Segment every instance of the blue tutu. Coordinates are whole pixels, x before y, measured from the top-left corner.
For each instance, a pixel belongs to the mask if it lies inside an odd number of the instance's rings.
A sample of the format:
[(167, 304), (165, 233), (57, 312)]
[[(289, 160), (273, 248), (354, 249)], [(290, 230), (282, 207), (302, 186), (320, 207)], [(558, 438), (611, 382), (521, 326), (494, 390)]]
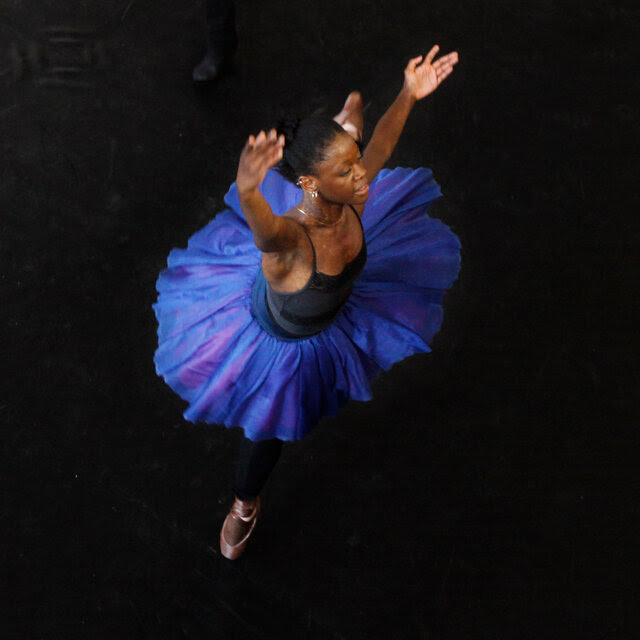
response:
[[(262, 256), (254, 244), (253, 235), (242, 214), (235, 183), (224, 198), (228, 208), (190, 238), (186, 249), (173, 249), (157, 283), (158, 301), (153, 305), (159, 325), (159, 345), (155, 355), (156, 371), (189, 405), (184, 415), (187, 420), (243, 427), (246, 437), (255, 441), (270, 438), (297, 440), (308, 434), (323, 416), (334, 415), (350, 399), (364, 401), (372, 399), (371, 380), (382, 370), (412, 354), (430, 351), (429, 344), (443, 323), (442, 297), (457, 277), (460, 264), (460, 242), (445, 224), (426, 215), (427, 206), (442, 194), (429, 169), (398, 169), (381, 171), (371, 185), (362, 220), (368, 252), (367, 264), (354, 286), (352, 294), (332, 324), (319, 334), (301, 340), (282, 340), (268, 332), (256, 317), (251, 298)], [(301, 190), (270, 170), (260, 189), (276, 214), (282, 214), (301, 201)]]

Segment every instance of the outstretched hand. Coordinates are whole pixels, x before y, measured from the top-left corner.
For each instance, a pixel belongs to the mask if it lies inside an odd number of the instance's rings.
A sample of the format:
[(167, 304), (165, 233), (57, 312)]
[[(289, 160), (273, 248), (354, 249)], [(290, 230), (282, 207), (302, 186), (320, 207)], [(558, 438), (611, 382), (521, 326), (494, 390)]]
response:
[(404, 71), (405, 81), (405, 88), (409, 90), (415, 99), (419, 100), (432, 93), (453, 70), (454, 65), (458, 62), (458, 53), (454, 51), (435, 60), (434, 59), (439, 50), (439, 45), (434, 45), (426, 56), (419, 56), (410, 60)]
[(268, 134), (262, 131), (256, 136), (250, 135), (243, 149), (240, 157), (236, 181), (236, 186), (240, 192), (252, 191), (260, 185), (269, 169), (273, 167), (282, 157), (285, 140), (283, 135), (278, 136), (276, 130), (272, 129)]

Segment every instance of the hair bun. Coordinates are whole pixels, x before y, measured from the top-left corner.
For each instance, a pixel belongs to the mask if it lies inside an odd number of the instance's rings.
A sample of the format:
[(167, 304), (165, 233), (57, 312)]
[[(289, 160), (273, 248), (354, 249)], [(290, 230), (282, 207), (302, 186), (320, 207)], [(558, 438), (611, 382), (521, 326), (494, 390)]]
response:
[(301, 118), (295, 117), (287, 117), (280, 120), (276, 126), (277, 132), (285, 136), (285, 146), (290, 145), (296, 137), (299, 126), (301, 122)]
[(323, 116), (311, 116), (306, 118), (288, 117), (281, 119), (277, 126), (277, 132), (285, 137), (283, 156), (275, 168), (285, 179), (295, 184), (299, 176), (313, 174), (316, 170), (318, 163), (324, 159), (325, 151), (335, 138), (337, 134), (344, 133), (342, 127), (329, 117)]

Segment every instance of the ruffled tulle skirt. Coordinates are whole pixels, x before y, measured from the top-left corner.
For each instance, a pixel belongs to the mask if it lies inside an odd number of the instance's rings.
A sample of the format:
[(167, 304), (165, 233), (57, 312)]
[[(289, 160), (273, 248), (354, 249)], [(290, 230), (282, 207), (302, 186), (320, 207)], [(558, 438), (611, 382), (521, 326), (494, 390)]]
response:
[[(426, 215), (427, 208), (441, 193), (429, 169), (382, 170), (372, 183), (362, 219), (369, 257), (349, 299), (329, 328), (310, 338), (285, 342), (273, 336), (257, 321), (252, 304), (252, 292), (262, 259), (242, 212), (234, 184), (224, 198), (228, 208), (190, 238), (186, 249), (173, 249), (157, 283), (159, 296), (154, 308), (158, 322), (159, 345), (155, 355), (156, 371), (189, 405), (183, 416), (188, 420), (242, 427), (252, 441), (275, 437), (285, 440), (299, 440), (311, 431), (322, 416), (333, 415), (350, 399), (364, 401), (372, 399), (370, 382), (382, 370), (412, 354), (430, 351), (429, 344), (441, 325), (443, 316), (442, 296), (457, 278), (460, 262), (460, 241), (445, 224)], [(300, 201), (300, 190), (270, 170), (260, 189), (276, 214), (282, 214)]]

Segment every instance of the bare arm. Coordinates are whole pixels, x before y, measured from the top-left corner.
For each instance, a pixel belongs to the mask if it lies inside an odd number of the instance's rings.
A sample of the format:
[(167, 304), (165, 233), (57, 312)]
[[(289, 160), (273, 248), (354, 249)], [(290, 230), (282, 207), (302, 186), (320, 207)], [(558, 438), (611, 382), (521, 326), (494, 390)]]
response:
[(371, 139), (363, 153), (363, 164), (367, 170), (367, 178), (370, 183), (390, 157), (404, 128), (407, 119), (415, 103), (434, 91), (447, 76), (453, 71), (453, 67), (458, 61), (458, 52), (453, 52), (433, 61), (440, 47), (436, 44), (426, 56), (419, 56), (410, 60), (404, 71), (404, 85), (395, 100), (379, 121), (375, 128)]
[(263, 252), (282, 252), (294, 249), (298, 242), (299, 233), (297, 227), (290, 219), (275, 215), (270, 206), (258, 189), (266, 174), (282, 157), (284, 142), (284, 136), (278, 137), (274, 129), (267, 134), (263, 130), (256, 136), (250, 135), (241, 154), (236, 180), (241, 208), (254, 235), (255, 245)]

